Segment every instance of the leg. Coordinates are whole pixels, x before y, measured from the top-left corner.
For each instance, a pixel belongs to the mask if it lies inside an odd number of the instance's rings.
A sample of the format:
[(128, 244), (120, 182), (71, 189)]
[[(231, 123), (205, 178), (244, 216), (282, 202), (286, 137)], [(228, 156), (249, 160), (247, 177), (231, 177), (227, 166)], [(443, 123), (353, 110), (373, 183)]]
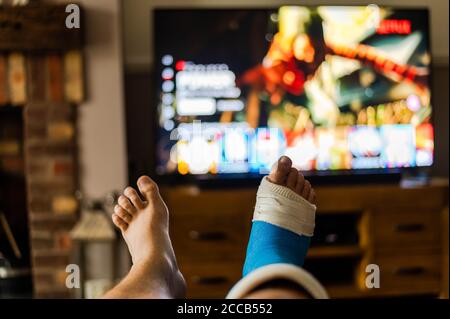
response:
[(247, 299), (308, 299), (312, 296), (307, 292), (300, 286), (290, 281), (286, 280), (273, 280), (268, 282), (257, 287), (249, 292), (245, 297)]
[(103, 298), (183, 298), (185, 294), (185, 281), (178, 268), (168, 231), (168, 210), (159, 193), (157, 185), (148, 177), (144, 176), (138, 180), (139, 195), (135, 189), (128, 187), (120, 197), (114, 211), (112, 218), (115, 225), (120, 229), (130, 251), (133, 264), (129, 273), (119, 284), (106, 294)]
[(247, 255), (243, 272), (244, 276), (256, 269), (265, 265), (279, 263), (287, 263), (302, 266), (308, 249), (314, 226), (315, 202), (315, 193), (310, 184), (298, 170), (292, 167), (292, 161), (287, 157), (282, 157), (274, 167), (270, 175), (262, 182), (257, 194), (257, 201), (252, 228), (247, 250)]
[(247, 254), (243, 271), (244, 278), (234, 286), (227, 298), (327, 298), (326, 292), (317, 280), (302, 268), (309, 246), (310, 239), (313, 234), (315, 223), (315, 192), (308, 181), (293, 167), (290, 158), (282, 157), (274, 167), (270, 175), (263, 179), (258, 190), (252, 229), (247, 249)]

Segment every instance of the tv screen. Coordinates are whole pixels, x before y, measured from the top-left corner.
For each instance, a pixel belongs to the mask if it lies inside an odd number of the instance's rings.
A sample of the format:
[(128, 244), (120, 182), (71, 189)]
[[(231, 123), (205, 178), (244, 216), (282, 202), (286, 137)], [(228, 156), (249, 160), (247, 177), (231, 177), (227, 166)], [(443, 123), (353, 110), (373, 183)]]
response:
[(396, 9), (371, 5), (366, 7), (322, 6), (318, 7), (286, 6), (274, 9), (155, 9), (154, 16), (157, 107), (156, 175), (236, 176), (245, 177), (267, 173), (279, 156), (288, 155), (297, 169), (314, 174), (368, 170), (380, 172), (399, 168), (432, 166), (433, 161), (434, 139), (431, 119), (432, 109), (430, 98), (430, 64), (428, 11), (420, 9)]

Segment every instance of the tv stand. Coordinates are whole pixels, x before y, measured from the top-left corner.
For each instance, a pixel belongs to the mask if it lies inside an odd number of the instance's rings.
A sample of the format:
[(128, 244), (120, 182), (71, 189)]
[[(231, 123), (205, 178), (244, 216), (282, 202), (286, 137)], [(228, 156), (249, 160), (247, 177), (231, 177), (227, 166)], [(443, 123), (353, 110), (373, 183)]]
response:
[[(448, 296), (448, 180), (433, 179), (427, 185), (403, 186), (399, 183), (335, 185), (320, 185), (315, 187), (318, 200), (316, 231), (305, 265), (325, 286), (332, 298), (348, 298), (412, 296)], [(250, 229), (257, 187), (240, 187), (235, 184), (234, 188), (205, 189), (194, 186), (161, 187), (162, 194), (171, 212), (170, 226), (171, 236), (179, 264), (188, 284), (188, 298), (223, 298), (232, 286), (240, 278)], [(365, 267), (369, 264), (380, 265), (382, 282), (380, 289), (368, 289), (365, 285)]]
[[(380, 174), (369, 174), (353, 173), (355, 174), (323, 175), (306, 175), (306, 178), (310, 181), (312, 185), (318, 186), (320, 185), (327, 186), (358, 185), (365, 185), (388, 184), (399, 185), (402, 180), (403, 176), (401, 173)], [(253, 188), (258, 186), (261, 180), (264, 175), (260, 175), (258, 176), (254, 176), (247, 178), (232, 178), (234, 177), (212, 179), (208, 178), (202, 179), (197, 179), (186, 183), (186, 185), (194, 185), (203, 190), (216, 190), (235, 189), (236, 187), (243, 188)]]
[(387, 184), (398, 185), (402, 179), (402, 173), (378, 174), (354, 173), (356, 174), (330, 175), (326, 175), (322, 176), (318, 175), (305, 176), (310, 181), (312, 185), (318, 186), (321, 185), (328, 186), (357, 185), (366, 185)]

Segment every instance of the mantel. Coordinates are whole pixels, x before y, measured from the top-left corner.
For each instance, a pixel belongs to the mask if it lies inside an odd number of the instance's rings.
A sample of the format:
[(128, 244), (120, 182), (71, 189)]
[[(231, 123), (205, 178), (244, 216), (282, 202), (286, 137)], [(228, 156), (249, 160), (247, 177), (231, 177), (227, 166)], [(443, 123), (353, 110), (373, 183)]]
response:
[[(28, 5), (26, 6), (10, 6), (0, 7), (0, 50), (15, 51), (41, 51), (78, 49), (82, 47), (83, 41), (83, 28), (74, 28), (70, 29), (66, 27), (66, 18), (70, 13), (66, 13), (66, 5)], [(82, 19), (82, 12), (80, 7), (80, 13)]]

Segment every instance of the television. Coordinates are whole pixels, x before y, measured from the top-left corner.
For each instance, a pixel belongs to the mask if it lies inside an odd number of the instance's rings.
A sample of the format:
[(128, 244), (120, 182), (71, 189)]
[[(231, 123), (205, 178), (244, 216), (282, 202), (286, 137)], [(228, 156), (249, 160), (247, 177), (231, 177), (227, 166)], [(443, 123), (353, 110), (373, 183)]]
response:
[(434, 138), (430, 84), (431, 55), (429, 41), (429, 17), (427, 9), (400, 9), (371, 5), (367, 6), (285, 6), (267, 9), (176, 9), (160, 8), (154, 10), (154, 54), (156, 103), (154, 104), (156, 133), (154, 137), (155, 177), (161, 179), (173, 177), (199, 180), (252, 179), (267, 173), (281, 155), (289, 155), (295, 167), (310, 176), (400, 173), (409, 169), (429, 167), (433, 164)]

